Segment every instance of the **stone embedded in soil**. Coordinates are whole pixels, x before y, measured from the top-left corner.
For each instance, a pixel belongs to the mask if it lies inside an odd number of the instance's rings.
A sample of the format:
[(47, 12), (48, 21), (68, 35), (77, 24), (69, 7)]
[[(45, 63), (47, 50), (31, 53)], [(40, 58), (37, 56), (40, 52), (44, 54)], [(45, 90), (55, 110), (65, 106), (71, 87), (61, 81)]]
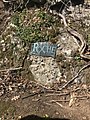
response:
[(56, 54), (57, 56), (61, 54), (63, 54), (66, 58), (71, 57), (73, 57), (73, 54), (77, 51), (78, 47), (77, 43), (76, 43), (74, 38), (68, 33), (63, 30), (64, 32), (60, 35), (58, 37), (57, 45), (60, 46), (57, 50)]
[(33, 55), (32, 57), (31, 55), (32, 65), (29, 66), (30, 69), (33, 75), (35, 80), (40, 83), (49, 86), (47, 85), (51, 85), (54, 81), (55, 82), (56, 79), (58, 82), (61, 76), (61, 72), (60, 74), (59, 68), (54, 58), (49, 57), (35, 56)]
[[(58, 39), (56, 44), (59, 46), (56, 53), (56, 59), (49, 57), (36, 56), (32, 55), (30, 58), (30, 59), (32, 62), (31, 66), (30, 63), (29, 59), (28, 61), (29, 69), (30, 69), (36, 81), (41, 83), (45, 85), (50, 85), (57, 80), (58, 81), (59, 81), (61, 77), (61, 73), (58, 65), (56, 61), (58, 56), (60, 57), (59, 55), (63, 54), (65, 61), (68, 58), (73, 57), (73, 55), (78, 48), (77, 43), (76, 43), (74, 38), (70, 35), (68, 33), (63, 27), (60, 27), (59, 31), (60, 33), (57, 37)], [(0, 56), (1, 54), (0, 63), (0, 67), (4, 69), (3, 67), (6, 66), (8, 68), (13, 64), (14, 68), (15, 67), (22, 65), (22, 63), (23, 57), (24, 57), (27, 50), (27, 46), (25, 47), (23, 47), (23, 43), (21, 39), (20, 39), (16, 36), (15, 35), (12, 28), (15, 28), (16, 26), (10, 23), (9, 25), (4, 32), (3, 38), (1, 35), (0, 48)], [(88, 24), (86, 26), (90, 25), (90, 20), (84, 19), (86, 20), (82, 21)], [(90, 12), (87, 12), (85, 8), (85, 11), (83, 11), (88, 13), (86, 14), (82, 14), (84, 15), (83, 18), (87, 17), (88, 16)], [(80, 15), (78, 16), (79, 18), (77, 19), (80, 19)], [(63, 58), (60, 59), (63, 60)], [(58, 61), (61, 62), (63, 61)], [(78, 15), (77, 13), (76, 15)], [(88, 27), (87, 28), (88, 30)]]
[(32, 62), (32, 63), (29, 67), (31, 72), (32, 72), (33, 75), (35, 80), (40, 83), (48, 86), (53, 85), (51, 84), (55, 83), (55, 81), (59, 81), (62, 76), (61, 77), (61, 73), (57, 62), (56, 63), (57, 57), (58, 56), (61, 54), (63, 54), (66, 58), (69, 57), (69, 58), (72, 57), (72, 53), (75, 51), (77, 51), (78, 47), (74, 40), (73, 40), (72, 36), (71, 36), (67, 33), (62, 33), (61, 36), (58, 36), (58, 40), (56, 44), (60, 47), (58, 47), (56, 53), (56, 57), (55, 59), (51, 57), (47, 57), (39, 56), (31, 55), (31, 58), (30, 58)]

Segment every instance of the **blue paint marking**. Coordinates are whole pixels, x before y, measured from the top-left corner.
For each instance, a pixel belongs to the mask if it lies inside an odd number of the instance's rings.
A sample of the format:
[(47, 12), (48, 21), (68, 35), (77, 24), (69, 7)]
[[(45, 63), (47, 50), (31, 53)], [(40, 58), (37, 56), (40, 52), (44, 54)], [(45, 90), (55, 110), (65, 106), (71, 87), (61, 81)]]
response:
[(35, 55), (47, 57), (55, 57), (57, 48), (57, 45), (55, 44), (51, 44), (47, 42), (35, 42), (37, 43), (32, 43), (31, 48), (31, 52), (30, 53), (31, 55)]

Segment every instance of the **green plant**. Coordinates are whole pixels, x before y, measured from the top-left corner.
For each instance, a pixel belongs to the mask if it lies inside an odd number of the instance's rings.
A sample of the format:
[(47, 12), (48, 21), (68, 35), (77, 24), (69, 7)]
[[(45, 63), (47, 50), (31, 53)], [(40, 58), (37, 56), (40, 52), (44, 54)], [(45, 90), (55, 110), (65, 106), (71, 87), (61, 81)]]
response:
[[(14, 16), (12, 18), (12, 22), (15, 26), (16, 24), (16, 34), (22, 41), (27, 42), (31, 42), (29, 43), (43, 41), (48, 41), (54, 37), (57, 36), (57, 31), (55, 29), (56, 26), (57, 28), (56, 19), (52, 17), (53, 16), (47, 13), (45, 12), (47, 11), (41, 10), (33, 10), (29, 12), (28, 13), (25, 9), (22, 13), (18, 13), (18, 12), (14, 14)], [(57, 22), (58, 24), (58, 19)]]

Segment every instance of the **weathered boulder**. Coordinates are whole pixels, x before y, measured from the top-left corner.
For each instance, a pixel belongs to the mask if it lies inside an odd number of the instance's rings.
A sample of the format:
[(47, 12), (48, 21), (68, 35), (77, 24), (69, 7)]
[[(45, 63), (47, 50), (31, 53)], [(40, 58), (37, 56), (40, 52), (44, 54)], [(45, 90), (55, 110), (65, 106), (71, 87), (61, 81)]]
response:
[(61, 74), (59, 70), (59, 68), (57, 64), (55, 59), (51, 57), (46, 57), (38, 56), (32, 55), (34, 56), (31, 56), (32, 63), (29, 67), (33, 75), (35, 80), (40, 83), (44, 85), (51, 86), (53, 82), (58, 81), (59, 81)]

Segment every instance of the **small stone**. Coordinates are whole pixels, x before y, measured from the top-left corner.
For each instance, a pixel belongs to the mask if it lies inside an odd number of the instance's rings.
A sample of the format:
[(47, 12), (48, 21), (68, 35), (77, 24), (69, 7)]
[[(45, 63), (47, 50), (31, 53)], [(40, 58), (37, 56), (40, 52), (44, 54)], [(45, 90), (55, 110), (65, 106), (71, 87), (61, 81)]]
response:
[(87, 89), (87, 85), (85, 84), (84, 84), (81, 86), (85, 89)]
[(37, 64), (33, 64), (29, 66), (32, 68), (35, 68), (39, 66)]
[(9, 90), (12, 91), (12, 87), (10, 86), (9, 85)]
[(21, 119), (23, 117), (19, 116), (18, 115), (18, 119)]
[(80, 84), (81, 82), (81, 80), (80, 79), (76, 79), (75, 78), (74, 83)]
[(56, 115), (59, 115), (59, 112), (56, 112)]
[(10, 100), (14, 101), (20, 98), (20, 95), (16, 96), (15, 96)]
[(85, 116), (81, 119), (86, 120), (87, 120), (87, 118)]
[(6, 50), (4, 46), (2, 50), (4, 52)]
[(4, 43), (4, 40), (1, 40), (0, 42), (3, 43)]
[(0, 78), (0, 81), (2, 81), (2, 78)]
[(0, 97), (1, 96), (4, 94), (4, 90), (3, 89), (0, 93)]

